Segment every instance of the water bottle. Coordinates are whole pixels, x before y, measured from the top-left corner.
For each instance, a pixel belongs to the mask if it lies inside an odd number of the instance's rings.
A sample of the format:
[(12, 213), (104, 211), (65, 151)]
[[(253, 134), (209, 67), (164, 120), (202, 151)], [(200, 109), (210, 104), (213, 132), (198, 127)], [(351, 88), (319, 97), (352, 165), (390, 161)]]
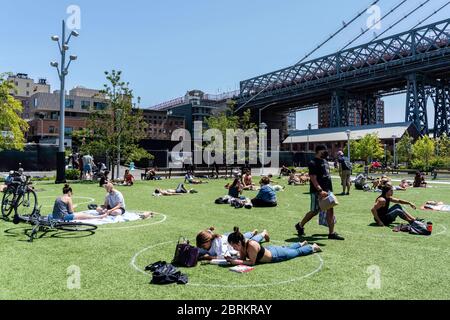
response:
[(431, 233), (433, 230), (433, 223), (431, 222), (427, 222), (427, 230)]

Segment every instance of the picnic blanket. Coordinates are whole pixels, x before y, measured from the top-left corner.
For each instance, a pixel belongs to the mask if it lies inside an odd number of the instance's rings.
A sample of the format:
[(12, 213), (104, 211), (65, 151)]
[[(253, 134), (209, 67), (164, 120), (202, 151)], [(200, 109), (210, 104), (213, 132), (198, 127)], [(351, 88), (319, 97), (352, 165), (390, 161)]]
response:
[[(123, 215), (119, 216), (109, 216), (103, 219), (93, 219), (78, 221), (75, 220), (75, 222), (82, 222), (96, 225), (100, 225), (111, 224), (129, 222), (133, 221), (142, 220), (141, 216), (137, 213), (126, 211)], [(94, 210), (90, 210), (88, 211), (84, 211), (83, 213), (94, 215), (98, 215), (98, 213)]]

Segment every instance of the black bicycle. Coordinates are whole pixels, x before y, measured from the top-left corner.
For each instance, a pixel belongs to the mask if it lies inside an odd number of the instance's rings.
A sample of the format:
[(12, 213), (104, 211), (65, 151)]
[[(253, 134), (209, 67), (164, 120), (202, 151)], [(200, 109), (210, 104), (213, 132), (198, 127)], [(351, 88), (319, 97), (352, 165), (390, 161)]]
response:
[(36, 210), (38, 203), (36, 193), (32, 187), (31, 176), (27, 176), (23, 175), (16, 171), (10, 178), (7, 182), (7, 187), (4, 192), (1, 204), (1, 212), (4, 219), (8, 219), (14, 209), (15, 214), (26, 216), (32, 214)]
[(59, 230), (69, 232), (89, 232), (93, 233), (97, 228), (97, 226), (92, 224), (77, 222), (68, 222), (54, 219), (50, 216), (41, 216), (40, 209), (35, 209), (31, 215), (23, 215), (15, 214), (13, 222), (16, 224), (23, 223), (27, 223), (33, 226), (31, 234), (27, 234), (29, 238), (29, 242), (33, 242), (33, 240), (37, 238), (38, 231), (47, 232), (53, 230)]

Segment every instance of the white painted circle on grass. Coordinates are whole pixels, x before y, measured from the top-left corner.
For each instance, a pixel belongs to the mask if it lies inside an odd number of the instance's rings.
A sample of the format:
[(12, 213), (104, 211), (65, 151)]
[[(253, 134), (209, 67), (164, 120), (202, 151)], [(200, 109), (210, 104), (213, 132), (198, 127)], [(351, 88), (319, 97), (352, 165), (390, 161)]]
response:
[[(322, 270), (324, 263), (324, 261), (320, 254), (314, 254), (315, 257), (316, 255), (319, 262), (318, 267), (314, 270), (305, 275), (287, 280), (270, 283), (262, 284), (238, 285), (217, 285), (211, 284), (193, 283), (189, 283), (186, 285), (201, 287), (228, 288), (245, 288), (262, 287), (277, 286), (299, 281), (306, 278), (310, 277)], [(168, 242), (161, 243), (154, 245), (150, 246), (141, 250), (134, 255), (131, 260), (130, 265), (137, 271), (147, 276), (151, 275), (136, 265), (136, 259), (143, 253), (151, 249), (162, 246), (177, 243), (173, 241)], [(282, 243), (279, 241), (273, 241), (270, 242), (277, 242)]]

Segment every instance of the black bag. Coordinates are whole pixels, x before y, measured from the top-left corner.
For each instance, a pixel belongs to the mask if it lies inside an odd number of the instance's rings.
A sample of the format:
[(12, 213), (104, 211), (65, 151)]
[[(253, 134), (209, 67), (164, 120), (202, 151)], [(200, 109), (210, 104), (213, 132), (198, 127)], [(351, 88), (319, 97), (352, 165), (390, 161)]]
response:
[(175, 268), (172, 264), (168, 264), (164, 261), (160, 261), (146, 267), (145, 270), (153, 272), (151, 282), (149, 283), (154, 284), (163, 285), (175, 283), (180, 284), (188, 284), (188, 279), (187, 275), (183, 274)]
[[(181, 236), (176, 246), (174, 257), (172, 263), (177, 266), (184, 267), (194, 267), (197, 265), (199, 253), (199, 249), (196, 247), (190, 245), (189, 241), (182, 237)], [(180, 240), (183, 239), (183, 241)]]

